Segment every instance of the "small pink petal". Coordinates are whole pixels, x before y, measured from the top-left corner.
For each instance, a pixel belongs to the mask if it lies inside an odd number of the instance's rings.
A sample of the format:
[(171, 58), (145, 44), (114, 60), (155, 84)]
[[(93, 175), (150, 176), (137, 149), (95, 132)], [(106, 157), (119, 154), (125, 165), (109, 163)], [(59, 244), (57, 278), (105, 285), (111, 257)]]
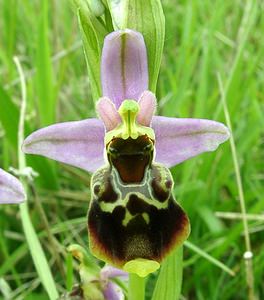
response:
[(103, 92), (103, 96), (105, 96), (112, 100), (118, 109), (124, 99), (129, 99), (138, 100), (141, 94), (148, 89), (148, 76), (147, 53), (143, 36), (138, 32), (128, 29), (112, 32), (106, 36), (102, 52), (101, 69), (101, 79)]
[(104, 291), (103, 291), (105, 299), (108, 300), (123, 300), (125, 299), (124, 294), (120, 287), (116, 284), (112, 282), (107, 282), (104, 288)]
[(37, 154), (71, 165), (81, 168), (90, 172), (94, 172), (100, 167), (104, 165), (104, 141), (105, 129), (102, 121), (97, 119), (87, 119), (82, 121), (78, 121), (59, 123), (38, 130), (26, 138), (22, 147), (24, 152), (30, 154)]
[(171, 167), (199, 154), (205, 152), (216, 150), (219, 145), (227, 140), (230, 136), (229, 129), (224, 124), (214, 121), (203, 119), (170, 118), (166, 117), (154, 116), (151, 125), (154, 130), (155, 134), (156, 161), (162, 163), (167, 167)]
[(128, 279), (128, 273), (120, 269), (107, 265), (103, 267), (100, 272), (100, 276), (102, 280), (106, 280), (110, 278), (118, 277), (122, 277), (126, 279)]
[(23, 202), (26, 198), (24, 189), (20, 181), (15, 177), (1, 169), (0, 170), (0, 204), (17, 204)]
[(96, 105), (96, 109), (98, 114), (99, 114), (100, 118), (103, 122), (107, 131), (113, 130), (121, 121), (120, 115), (119, 114), (114, 104), (110, 99), (106, 97), (103, 97), (99, 99)]
[(150, 126), (151, 121), (156, 109), (157, 103), (155, 95), (152, 92), (148, 91), (144, 91), (142, 95), (141, 95), (138, 103), (139, 103), (140, 108), (139, 113), (137, 117), (137, 122), (142, 125), (145, 126)]

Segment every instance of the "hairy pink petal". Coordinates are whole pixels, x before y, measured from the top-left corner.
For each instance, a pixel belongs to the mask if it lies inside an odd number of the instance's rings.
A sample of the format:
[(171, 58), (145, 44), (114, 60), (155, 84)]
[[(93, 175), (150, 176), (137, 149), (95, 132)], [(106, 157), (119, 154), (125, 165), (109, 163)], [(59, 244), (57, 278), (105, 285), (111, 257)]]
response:
[(156, 150), (156, 161), (164, 164), (168, 167), (171, 167), (184, 161), (201, 153), (209, 151), (214, 151), (218, 146), (229, 138), (229, 131), (227, 127), (221, 123), (203, 119), (182, 119), (162, 117), (153, 117), (151, 125), (155, 132), (156, 144), (155, 142)]
[(106, 36), (102, 52), (101, 69), (101, 79), (103, 92), (103, 96), (110, 98), (118, 109), (123, 100), (130, 99), (138, 100), (141, 94), (148, 89), (148, 75), (147, 54), (143, 36), (138, 32), (128, 29), (113, 32)]
[(96, 109), (98, 114), (103, 122), (107, 131), (109, 131), (115, 128), (121, 121), (121, 120), (120, 116), (114, 104), (110, 99), (106, 97), (103, 97), (99, 99), (96, 105)]
[(21, 183), (17, 178), (8, 173), (1, 169), (0, 170), (0, 204), (9, 204), (13, 203), (16, 204), (25, 201), (26, 195), (25, 197), (25, 192)]
[(141, 95), (138, 103), (139, 103), (140, 108), (139, 113), (137, 117), (137, 122), (142, 125), (145, 126), (150, 126), (151, 121), (156, 109), (157, 103), (155, 95), (152, 92), (148, 91), (144, 91), (142, 95)]
[(30, 154), (37, 154), (71, 165), (81, 168), (90, 172), (93, 172), (104, 164), (104, 159), (103, 155), (104, 151), (104, 139), (105, 129), (102, 121), (97, 119), (87, 119), (82, 121), (78, 121), (59, 123), (43, 128), (33, 133), (25, 139), (23, 146), (23, 152)]

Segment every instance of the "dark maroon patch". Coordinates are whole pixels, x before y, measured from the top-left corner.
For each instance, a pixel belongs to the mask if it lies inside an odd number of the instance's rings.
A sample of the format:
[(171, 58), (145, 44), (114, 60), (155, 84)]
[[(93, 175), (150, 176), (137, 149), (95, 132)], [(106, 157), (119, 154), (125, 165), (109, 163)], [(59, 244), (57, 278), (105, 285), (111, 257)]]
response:
[(121, 179), (124, 183), (138, 183), (142, 181), (144, 177), (146, 169), (150, 164), (152, 160), (153, 154), (153, 142), (145, 134), (144, 136), (140, 136), (136, 139), (129, 138), (125, 140), (120, 138), (115, 138), (109, 143), (108, 148), (108, 158), (110, 163), (115, 167), (118, 172)]
[(100, 188), (104, 189), (104, 190), (100, 196), (98, 197), (98, 201), (101, 202), (101, 201), (111, 203), (113, 203), (118, 200), (118, 195), (115, 191), (111, 182), (111, 177), (107, 177), (109, 178), (105, 178), (104, 183), (103, 181), (104, 186)]
[(167, 181), (166, 179), (165, 185), (167, 189), (171, 190), (172, 186), (172, 182), (173, 184), (172, 180), (168, 179)]
[(113, 218), (117, 219), (122, 221), (123, 220), (125, 216), (126, 210), (123, 206), (119, 206), (115, 207), (112, 213)]
[[(115, 212), (111, 213), (103, 212), (97, 202), (93, 201), (88, 217), (88, 225), (90, 233), (99, 241), (101, 250), (103, 248), (110, 261), (123, 261), (124, 263), (132, 259), (143, 258), (159, 261), (163, 258), (166, 253), (176, 245), (182, 242), (188, 235), (188, 218), (180, 206), (171, 197), (169, 200), (169, 205), (167, 209), (160, 209), (154, 208), (150, 205), (146, 204), (142, 205), (141, 201), (137, 207), (138, 211), (147, 210), (150, 222), (147, 224), (140, 213), (133, 218), (126, 226), (122, 226), (122, 219), (116, 217), (124, 214), (121, 212)], [(132, 198), (130, 208), (135, 214), (136, 210), (133, 210), (133, 200), (139, 201)]]
[(94, 186), (94, 190), (93, 190), (95, 195), (98, 195), (100, 191), (100, 186), (101, 185), (97, 184)]
[(165, 202), (168, 198), (169, 194), (169, 191), (165, 190), (160, 186), (159, 182), (157, 182), (154, 178), (151, 183), (151, 185), (154, 195), (157, 200), (161, 202)]
[[(152, 166), (152, 172), (151, 176), (153, 179), (151, 180), (151, 184), (153, 195), (157, 200), (161, 202), (165, 202), (168, 198), (171, 192), (172, 182), (170, 178), (169, 177), (169, 172), (167, 178), (162, 178), (161, 179), (161, 174), (158, 167), (154, 166)], [(165, 179), (165, 188), (160, 184), (162, 180), (163, 180)]]
[(131, 194), (129, 197), (129, 200), (126, 207), (127, 207), (128, 211), (133, 215), (146, 212), (147, 213), (152, 213), (153, 211), (158, 209), (156, 207), (145, 202), (141, 199), (135, 194)]

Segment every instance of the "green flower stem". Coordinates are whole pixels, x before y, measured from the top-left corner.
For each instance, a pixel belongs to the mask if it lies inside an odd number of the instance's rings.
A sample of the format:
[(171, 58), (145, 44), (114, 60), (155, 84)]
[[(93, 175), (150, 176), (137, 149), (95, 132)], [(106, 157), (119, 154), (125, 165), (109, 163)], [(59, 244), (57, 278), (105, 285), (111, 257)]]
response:
[(139, 277), (138, 275), (131, 273), (129, 275), (129, 283), (128, 296), (128, 300), (144, 300), (145, 298), (145, 278)]

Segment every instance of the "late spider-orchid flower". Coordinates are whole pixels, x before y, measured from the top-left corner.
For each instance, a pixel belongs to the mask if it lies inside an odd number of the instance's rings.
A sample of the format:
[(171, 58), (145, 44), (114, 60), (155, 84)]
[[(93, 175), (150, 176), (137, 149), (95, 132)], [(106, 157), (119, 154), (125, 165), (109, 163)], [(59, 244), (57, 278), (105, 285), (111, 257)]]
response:
[(25, 201), (25, 193), (23, 187), (21, 183), (17, 178), (6, 172), (0, 168), (0, 204), (18, 204), (24, 201)]
[(173, 180), (169, 168), (201, 153), (214, 150), (230, 136), (226, 126), (218, 122), (201, 119), (185, 119), (154, 116), (156, 105), (155, 95), (148, 90), (148, 76), (147, 53), (143, 37), (140, 33), (128, 29), (111, 33), (105, 39), (101, 62), (101, 80), (103, 96), (97, 103), (97, 111), (100, 119), (90, 119), (56, 124), (36, 131), (25, 140), (23, 148), (26, 153), (42, 155), (86, 170), (94, 173), (91, 184), (92, 199), (89, 210), (88, 221), (90, 248), (95, 256), (119, 268), (145, 276), (158, 268), (161, 261), (172, 249), (182, 244), (189, 234), (189, 222), (186, 215), (173, 196)]

